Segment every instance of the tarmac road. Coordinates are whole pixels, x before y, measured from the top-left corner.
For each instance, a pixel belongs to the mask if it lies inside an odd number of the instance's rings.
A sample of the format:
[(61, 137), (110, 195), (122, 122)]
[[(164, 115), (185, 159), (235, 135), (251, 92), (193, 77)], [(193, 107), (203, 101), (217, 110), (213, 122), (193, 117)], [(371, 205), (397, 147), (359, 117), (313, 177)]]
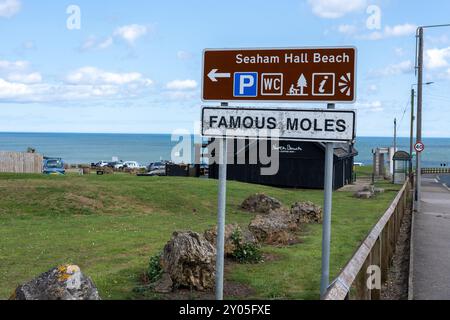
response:
[(413, 295), (413, 300), (450, 300), (450, 189), (446, 186), (450, 186), (450, 175), (444, 175), (440, 176), (432, 175), (427, 175), (423, 177), (421, 212), (416, 213), (414, 219), (413, 250), (413, 269), (412, 273)]

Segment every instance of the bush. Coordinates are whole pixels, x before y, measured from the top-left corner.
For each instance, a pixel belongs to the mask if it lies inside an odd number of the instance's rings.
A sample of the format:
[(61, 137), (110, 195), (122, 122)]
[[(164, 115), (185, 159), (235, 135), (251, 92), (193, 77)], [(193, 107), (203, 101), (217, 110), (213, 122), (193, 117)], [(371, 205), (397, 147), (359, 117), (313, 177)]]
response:
[(239, 230), (235, 230), (231, 236), (231, 239), (236, 249), (233, 252), (232, 257), (240, 263), (244, 264), (249, 263), (254, 264), (258, 263), (262, 261), (262, 254), (259, 247), (255, 244), (251, 243), (243, 243), (242, 239), (242, 235)]
[(161, 258), (162, 253), (158, 253), (158, 254), (151, 257), (150, 256), (149, 265), (147, 270), (147, 274), (149, 282), (151, 283), (155, 282), (160, 279), (163, 273), (163, 269), (162, 269), (160, 260)]

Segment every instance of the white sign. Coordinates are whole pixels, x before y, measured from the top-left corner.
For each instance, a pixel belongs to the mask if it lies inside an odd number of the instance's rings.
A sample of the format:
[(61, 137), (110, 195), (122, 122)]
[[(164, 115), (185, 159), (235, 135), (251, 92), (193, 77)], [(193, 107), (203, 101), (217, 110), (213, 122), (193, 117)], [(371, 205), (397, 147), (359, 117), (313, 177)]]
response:
[(356, 112), (353, 110), (336, 110), (322, 109), (310, 110), (300, 109), (244, 108), (222, 107), (218, 108), (210, 107), (204, 107), (202, 110), (202, 135), (208, 137), (253, 138), (276, 138), (280, 140), (295, 140), (321, 142), (349, 142), (354, 140), (356, 136)]

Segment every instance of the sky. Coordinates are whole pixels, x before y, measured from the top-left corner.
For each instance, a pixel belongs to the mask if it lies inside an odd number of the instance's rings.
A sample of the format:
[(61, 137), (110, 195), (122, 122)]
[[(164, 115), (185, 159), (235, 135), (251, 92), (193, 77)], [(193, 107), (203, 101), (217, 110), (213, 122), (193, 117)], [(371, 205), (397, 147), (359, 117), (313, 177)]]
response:
[[(206, 48), (295, 47), (316, 46), (356, 46), (358, 50), (357, 102), (353, 105), (336, 105), (340, 109), (353, 108), (358, 111), (358, 136), (392, 136), (394, 118), (398, 119), (400, 136), (409, 136), (410, 86), (415, 83), (415, 35), (417, 26), (449, 23), (450, 2), (446, 0), (423, 1), (389, 0), (283, 0), (278, 1), (242, 0), (213, 1), (199, 0), (183, 1), (115, 0), (111, 1), (63, 0), (0, 0), (0, 132), (75, 132), (98, 133), (171, 133), (175, 130), (193, 131), (200, 118), (201, 105), (212, 105), (201, 102), (200, 94), (202, 51)], [(424, 89), (424, 137), (450, 137), (450, 114), (446, 111), (450, 101), (450, 28), (425, 30), (425, 81), (435, 82)], [(319, 108), (325, 105), (298, 104), (298, 107)]]

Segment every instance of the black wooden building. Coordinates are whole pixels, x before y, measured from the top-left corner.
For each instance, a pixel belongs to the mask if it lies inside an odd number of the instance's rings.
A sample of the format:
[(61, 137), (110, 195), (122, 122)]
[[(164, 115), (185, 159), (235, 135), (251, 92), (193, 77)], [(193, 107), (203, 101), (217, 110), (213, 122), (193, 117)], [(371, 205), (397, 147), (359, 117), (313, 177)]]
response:
[[(271, 165), (262, 165), (258, 159), (257, 164), (250, 164), (250, 150), (255, 150), (259, 147), (256, 140), (246, 140), (243, 147), (237, 143), (237, 140), (230, 140), (228, 149), (229, 151), (228, 159), (234, 158), (233, 164), (229, 164), (227, 168), (227, 176), (229, 180), (280, 187), (315, 189), (323, 189), (324, 185), (324, 177), (325, 145), (321, 143), (309, 142), (287, 141), (282, 141), (274, 143), (267, 141), (267, 148), (269, 155), (276, 147), (279, 152), (279, 170), (277, 174), (273, 175), (262, 175), (260, 169), (269, 167)], [(354, 174), (354, 158), (358, 153), (350, 144), (335, 144), (334, 155), (334, 189), (338, 189), (353, 182)], [(213, 179), (218, 179), (218, 164), (211, 164), (209, 167), (209, 177)], [(244, 164), (237, 164), (242, 162), (244, 156), (246, 160)], [(238, 157), (242, 161), (238, 162)]]

